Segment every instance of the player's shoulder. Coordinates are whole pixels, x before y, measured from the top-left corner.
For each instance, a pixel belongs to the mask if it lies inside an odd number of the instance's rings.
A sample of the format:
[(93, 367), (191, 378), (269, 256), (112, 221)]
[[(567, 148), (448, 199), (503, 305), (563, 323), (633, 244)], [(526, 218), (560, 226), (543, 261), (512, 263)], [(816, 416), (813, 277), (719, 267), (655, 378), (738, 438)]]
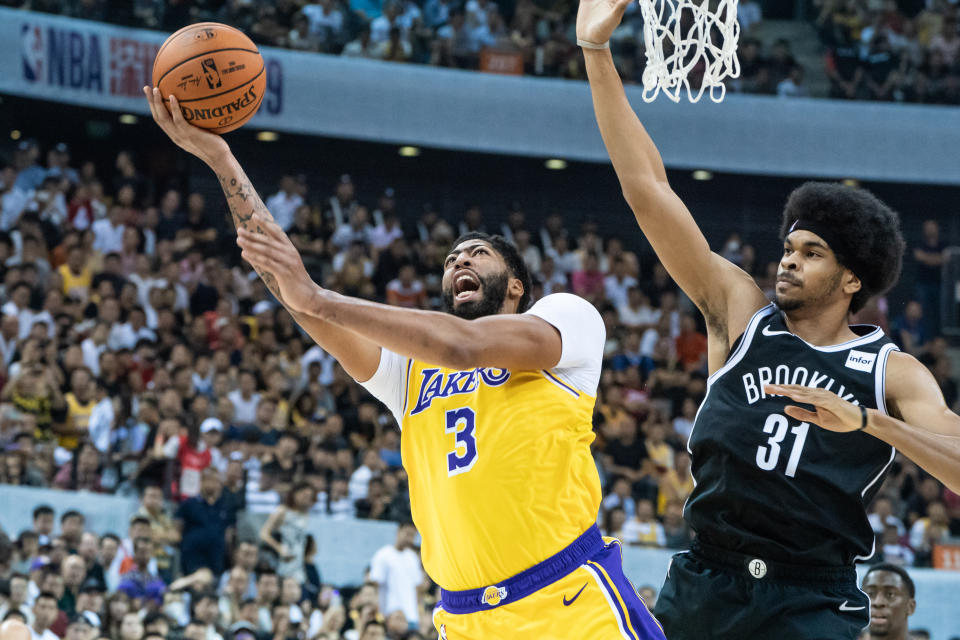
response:
[(886, 366), (886, 381), (888, 392), (900, 389), (907, 389), (918, 383), (932, 379), (932, 375), (924, 364), (914, 356), (908, 353), (895, 349), (890, 351)]
[(601, 319), (599, 312), (594, 305), (582, 297), (569, 293), (562, 292), (550, 294), (541, 298), (534, 303), (527, 312), (537, 316), (537, 313), (549, 310), (564, 311), (592, 316)]

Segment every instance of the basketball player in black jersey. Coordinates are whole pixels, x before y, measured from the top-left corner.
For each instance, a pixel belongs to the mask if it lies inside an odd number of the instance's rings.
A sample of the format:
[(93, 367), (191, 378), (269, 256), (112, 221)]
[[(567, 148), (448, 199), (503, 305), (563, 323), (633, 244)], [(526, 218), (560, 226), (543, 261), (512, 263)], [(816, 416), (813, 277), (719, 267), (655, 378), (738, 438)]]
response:
[(581, 0), (577, 23), (599, 127), (628, 204), (666, 269), (705, 316), (708, 330), (708, 390), (689, 440), (696, 486), (685, 508), (685, 517), (697, 534), (690, 552), (675, 555), (655, 610), (669, 640), (852, 640), (869, 621), (869, 600), (857, 586), (854, 563), (873, 554), (874, 538), (865, 509), (877, 490), (898, 449), (954, 490), (960, 489), (960, 418), (948, 409), (934, 377), (915, 358), (899, 352), (878, 327), (848, 325), (847, 318), (871, 297), (892, 287), (899, 274), (904, 246), (897, 215), (864, 189), (810, 182), (791, 194), (783, 214), (783, 255), (779, 266), (775, 305), (770, 303), (749, 275), (711, 250), (691, 215), (669, 185), (659, 153), (627, 101), (607, 44), (630, 0)]

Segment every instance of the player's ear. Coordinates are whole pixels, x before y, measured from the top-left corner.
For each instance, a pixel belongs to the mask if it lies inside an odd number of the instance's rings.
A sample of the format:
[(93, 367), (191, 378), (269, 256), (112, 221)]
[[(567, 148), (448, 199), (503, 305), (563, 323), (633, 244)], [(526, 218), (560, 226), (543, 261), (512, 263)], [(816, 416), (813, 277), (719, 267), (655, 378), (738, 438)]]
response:
[(852, 295), (861, 290), (862, 286), (862, 282), (853, 272), (846, 268), (843, 280), (843, 287), (844, 293)]
[(518, 300), (524, 295), (524, 289), (522, 281), (518, 278), (510, 277), (508, 281), (507, 294), (511, 300)]
[(908, 602), (906, 607), (908, 616), (912, 615), (915, 611), (916, 605), (916, 600), (912, 597)]

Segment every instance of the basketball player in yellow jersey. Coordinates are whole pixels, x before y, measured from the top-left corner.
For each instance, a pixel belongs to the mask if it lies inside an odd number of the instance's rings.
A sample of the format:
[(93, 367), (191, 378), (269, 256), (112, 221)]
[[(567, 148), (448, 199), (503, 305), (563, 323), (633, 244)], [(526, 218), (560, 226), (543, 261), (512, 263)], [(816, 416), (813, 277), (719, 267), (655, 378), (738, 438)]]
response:
[(588, 447), (594, 438), (591, 422), (606, 332), (599, 314), (587, 301), (569, 294), (549, 295), (529, 308), (531, 279), (517, 249), (501, 237), (469, 233), (454, 244), (444, 264), (443, 293), (448, 313), (390, 307), (326, 291), (311, 281), (293, 244), (275, 223), (223, 139), (186, 123), (171, 95), (172, 117), (157, 92), (145, 89), (154, 118), (175, 143), (205, 161), (218, 175), (236, 224), (243, 255), (310, 336), (392, 411), (402, 428), (402, 458), (409, 477), (412, 512), (423, 541), (422, 558), (426, 571), (444, 590), (433, 620), (445, 640), (520, 638), (587, 640), (665, 638), (622, 571), (619, 542), (602, 539), (595, 524), (601, 499), (600, 481)]

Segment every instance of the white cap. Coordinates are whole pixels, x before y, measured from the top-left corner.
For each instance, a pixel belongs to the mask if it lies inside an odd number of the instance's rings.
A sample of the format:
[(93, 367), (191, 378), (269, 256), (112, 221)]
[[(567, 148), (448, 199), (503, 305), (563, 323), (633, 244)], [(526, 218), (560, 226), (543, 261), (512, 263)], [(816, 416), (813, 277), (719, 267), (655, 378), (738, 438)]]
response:
[(201, 423), (200, 430), (202, 434), (215, 430), (222, 432), (224, 431), (224, 424), (217, 418), (211, 417), (206, 419)]

